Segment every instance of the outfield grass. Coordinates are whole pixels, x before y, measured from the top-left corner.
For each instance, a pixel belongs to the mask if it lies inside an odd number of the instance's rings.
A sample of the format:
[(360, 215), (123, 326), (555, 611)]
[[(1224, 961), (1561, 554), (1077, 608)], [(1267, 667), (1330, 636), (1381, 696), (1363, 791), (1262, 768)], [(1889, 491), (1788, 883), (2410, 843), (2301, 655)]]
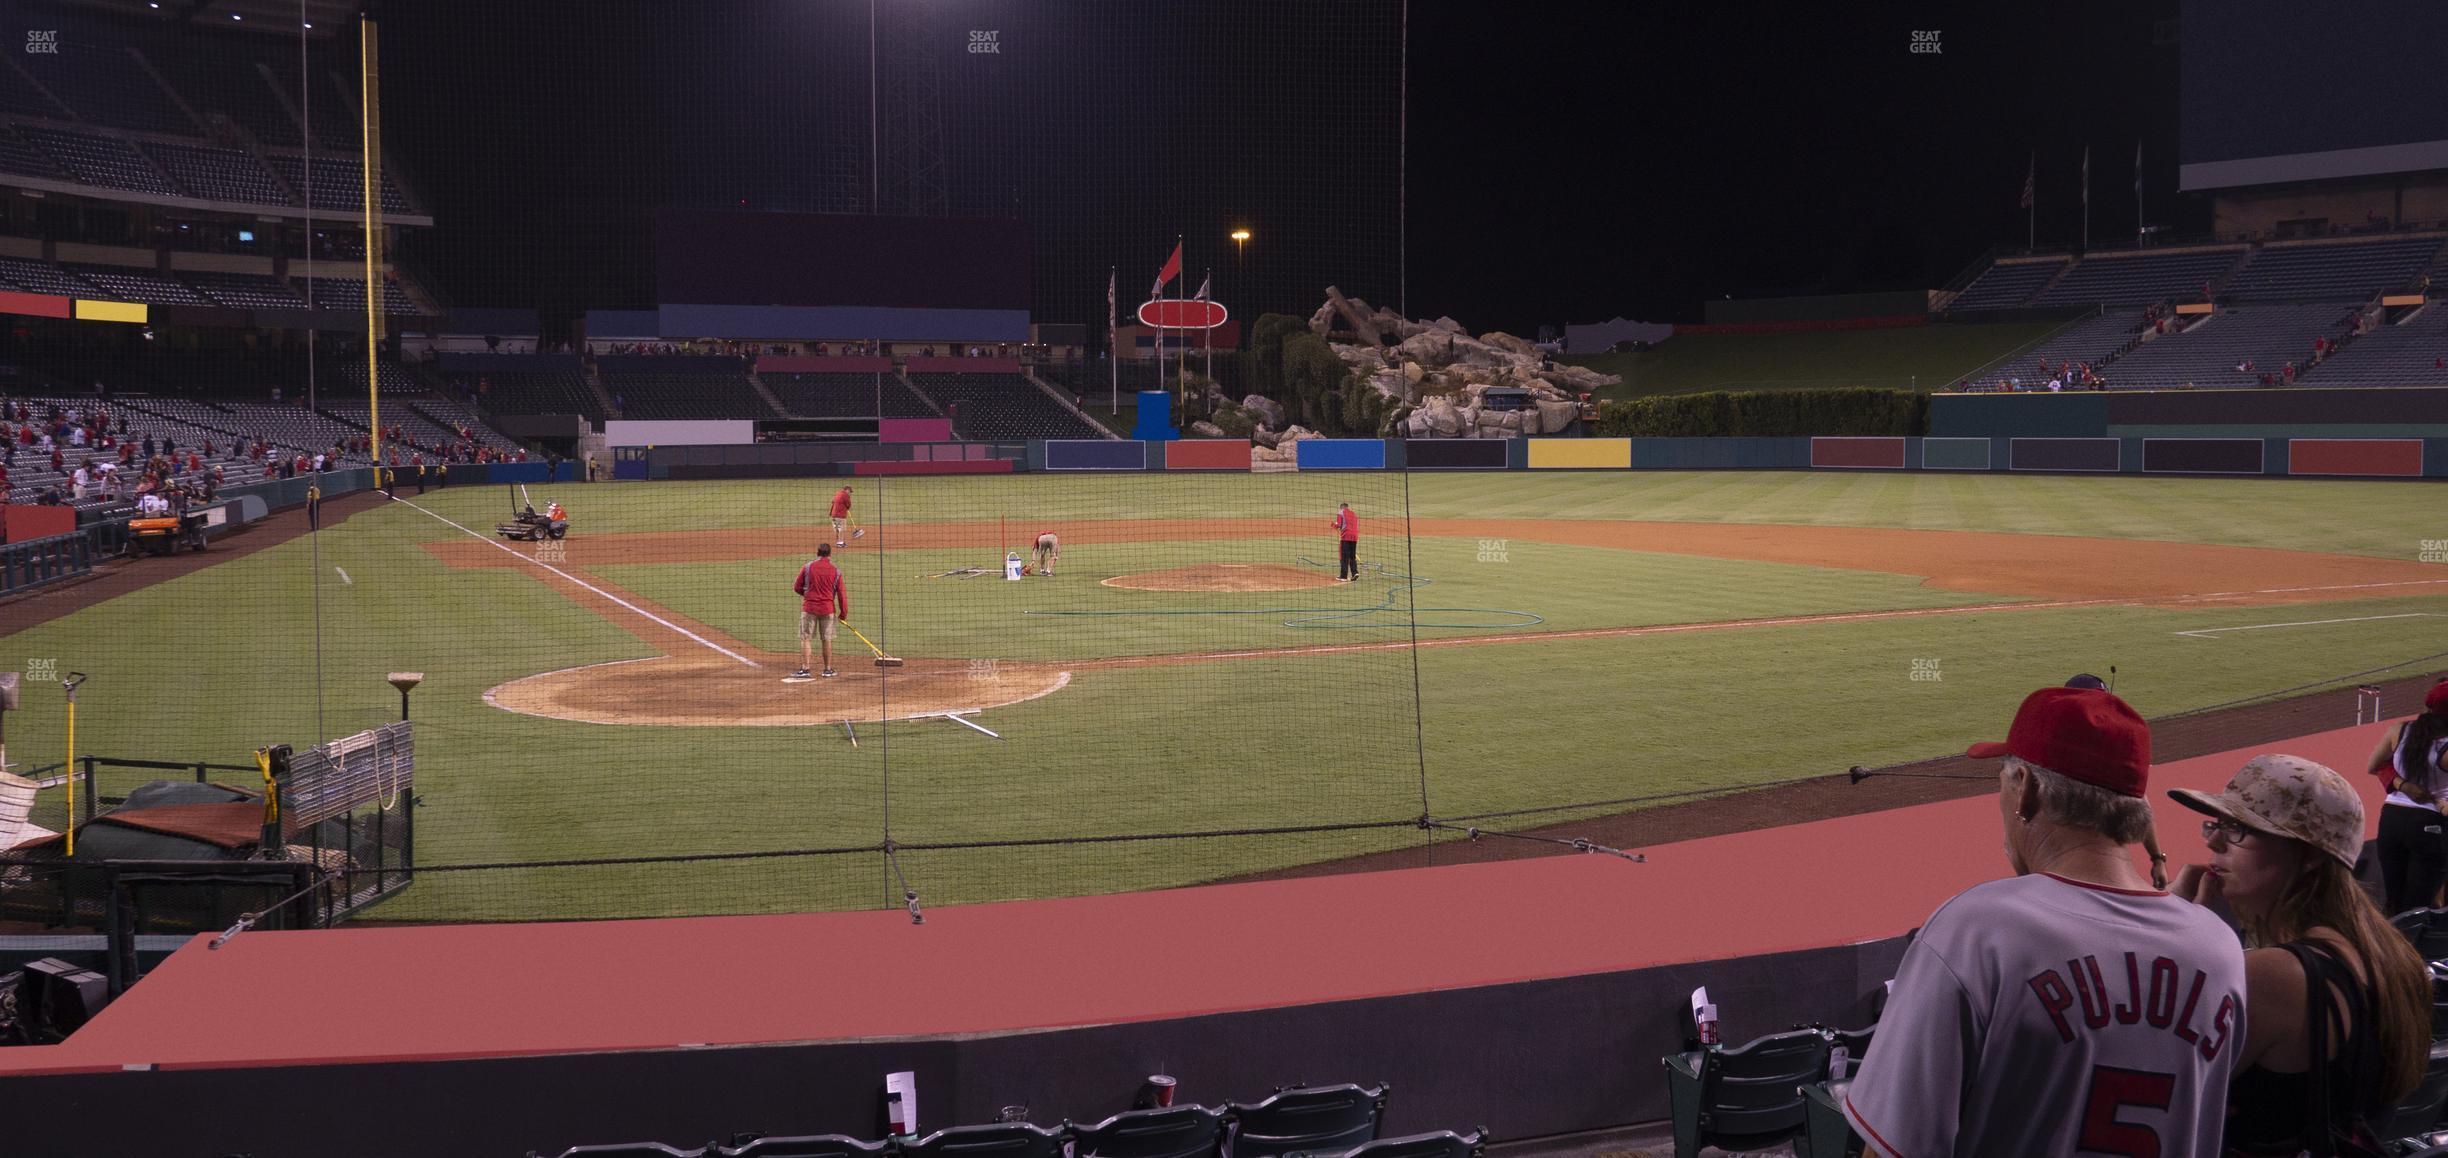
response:
[(1851, 386), (1940, 390), (2057, 329), (2062, 322), (1946, 324), (1878, 330), (1772, 333), (1682, 333), (1644, 352), (1573, 355), (1562, 360), (1622, 377), (1623, 384), (1601, 392), (1601, 398), (1616, 399), (1722, 390), (1762, 390)]
[[(939, 721), (868, 732), (853, 749), (834, 728), (621, 728), (515, 716), (484, 704), (485, 689), (536, 672), (653, 655), (654, 648), (559, 594), (529, 566), (449, 570), (419, 544), (464, 535), (416, 511), (397, 507), (8, 636), (11, 666), (42, 658), (92, 674), (79, 714), (79, 751), (241, 763), (255, 745), (344, 734), (393, 718), (398, 702), (383, 673), (418, 669), (419, 859), (430, 864), (873, 845), (889, 804), (896, 840), (922, 842), (1404, 819), (1428, 805), (1443, 815), (1752, 784), (1943, 752), (1996, 732), (2029, 687), (2117, 664), (2120, 690), (2150, 715), (2177, 711), (2442, 651), (2448, 636), (2428, 619), (2387, 619), (2199, 638), (2173, 634), (2202, 627), (2448, 612), (2448, 596), (2407, 596), (2271, 608), (2083, 607), (1709, 632), (1422, 649), (1417, 670), (1425, 756), (1414, 742), (1411, 655), (1400, 650), (1085, 671), (1057, 694), (985, 713), (1001, 743)], [(1024, 611), (1367, 606), (1389, 583), (1220, 599), (1099, 587), (1105, 574), (1324, 549), (1323, 516), (1342, 497), (1369, 511), (1400, 506), (1400, 475), (1263, 476), (861, 480), (861, 517), (889, 521), (1316, 516), (1318, 540), (1218, 540), (1070, 549), (1056, 581), (919, 580), (919, 571), (959, 554), (848, 555), (854, 598), (887, 597), (896, 651), (1047, 659), (1405, 639), (1407, 627), (1292, 628), (1284, 615), (1031, 618)], [(1624, 518), (1973, 529), (2229, 543), (2410, 558), (2422, 539), (2448, 539), (2437, 487), (2384, 483), (1909, 475), (1594, 473), (1412, 476), (1408, 500), (1418, 516)], [(1876, 573), (1511, 542), (1492, 558), (1473, 540), (1421, 538), (1411, 545), (1423, 605), (1518, 609), (1565, 629), (1984, 601)], [(390, 918), (549, 917), (847, 907), (898, 899), (874, 854), (662, 866), (430, 874), (378, 913)], [(1177, 884), (1417, 841), (1394, 831), (910, 854), (901, 865), (931, 903)], [(710, 483), (559, 488), (579, 536), (806, 521), (832, 484)], [(788, 557), (598, 568), (606, 579), (762, 647), (789, 647)], [(59, 696), (38, 682), (9, 724), (18, 764), (56, 760), (62, 738)], [(480, 532), (498, 515), (499, 491), (429, 493), (430, 507)], [(1916, 660), (1934, 661), (1938, 680), (1913, 680)]]

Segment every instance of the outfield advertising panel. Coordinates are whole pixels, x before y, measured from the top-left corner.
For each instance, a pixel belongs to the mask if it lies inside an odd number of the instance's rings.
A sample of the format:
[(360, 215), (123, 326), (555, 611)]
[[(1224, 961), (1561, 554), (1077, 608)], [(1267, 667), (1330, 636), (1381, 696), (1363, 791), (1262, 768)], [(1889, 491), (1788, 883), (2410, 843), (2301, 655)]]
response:
[(2142, 441), (2142, 468), (2145, 473), (2201, 473), (2258, 474), (2264, 471), (2265, 442), (2258, 438), (2146, 438)]
[(1530, 469), (1628, 469), (1632, 464), (1632, 440), (1617, 438), (1566, 439), (1558, 438), (1527, 439), (1527, 464)]
[(1402, 443), (1407, 468), (1414, 470), (1502, 470), (1508, 467), (1508, 440), (1490, 439), (1409, 439)]
[(1147, 443), (1138, 441), (1088, 440), (1049, 440), (1044, 443), (1044, 469), (1051, 471), (1090, 470), (1111, 470), (1140, 471), (1148, 468)]
[(2424, 440), (2415, 438), (2397, 439), (2298, 439), (2288, 440), (2287, 472), (2296, 475), (2408, 477), (2422, 477), (2425, 465)]
[(1921, 469), (1928, 470), (1986, 471), (1991, 469), (1992, 440), (1985, 438), (1951, 438), (1930, 437), (1921, 439)]
[(2009, 470), (2115, 472), (2120, 469), (2122, 440), (2113, 438), (2024, 438), (2010, 439)]
[(1303, 439), (1296, 443), (1297, 466), (1303, 470), (1380, 470), (1386, 467), (1385, 443), (1376, 439)]
[(1244, 439), (1168, 440), (1164, 445), (1164, 469), (1169, 471), (1214, 470), (1248, 472), (1251, 468), (1251, 441)]
[(1909, 466), (1906, 438), (1902, 437), (1854, 437), (1820, 436), (1811, 439), (1811, 466), (1818, 468), (1903, 469)]

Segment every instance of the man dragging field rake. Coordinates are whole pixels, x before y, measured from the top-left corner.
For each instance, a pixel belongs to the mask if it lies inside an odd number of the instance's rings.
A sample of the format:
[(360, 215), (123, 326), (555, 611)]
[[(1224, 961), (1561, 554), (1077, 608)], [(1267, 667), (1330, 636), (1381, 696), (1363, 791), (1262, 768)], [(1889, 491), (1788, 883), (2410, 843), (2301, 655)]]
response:
[(802, 599), (799, 633), (801, 641), (803, 666), (788, 677), (792, 681), (805, 681), (812, 678), (808, 665), (812, 651), (821, 646), (823, 655), (822, 677), (835, 677), (830, 655), (830, 644), (836, 635), (836, 626), (847, 613), (846, 592), (840, 574), (830, 558), (833, 545), (820, 542), (816, 559), (803, 566), (793, 588)]

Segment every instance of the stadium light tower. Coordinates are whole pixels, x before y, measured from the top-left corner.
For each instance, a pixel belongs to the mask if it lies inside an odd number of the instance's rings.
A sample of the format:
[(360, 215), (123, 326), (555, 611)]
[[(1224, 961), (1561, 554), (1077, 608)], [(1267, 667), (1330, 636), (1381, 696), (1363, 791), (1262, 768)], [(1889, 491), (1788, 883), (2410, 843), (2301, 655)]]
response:
[(1244, 271), (1244, 250), (1246, 243), (1252, 238), (1252, 232), (1245, 227), (1232, 230), (1228, 237), (1235, 243), (1235, 257), (1232, 290), (1236, 300), (1231, 305), (1232, 309), (1239, 310), (1243, 303), (1238, 300), (1238, 294), (1243, 289), (1246, 278)]

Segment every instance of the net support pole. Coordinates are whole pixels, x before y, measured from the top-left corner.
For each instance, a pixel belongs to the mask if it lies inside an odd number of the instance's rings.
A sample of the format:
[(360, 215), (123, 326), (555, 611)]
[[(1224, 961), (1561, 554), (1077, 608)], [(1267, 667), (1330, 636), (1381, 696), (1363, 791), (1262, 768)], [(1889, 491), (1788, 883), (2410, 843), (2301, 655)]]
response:
[(382, 334), (382, 311), (380, 197), (379, 95), (376, 24), (370, 16), (360, 18), (359, 71), (360, 75), (361, 201), (364, 230), (364, 275), (367, 319), (366, 361), (368, 377), (369, 421), (375, 487), (380, 488), (384, 481), (384, 438), (379, 416), (378, 352)]

